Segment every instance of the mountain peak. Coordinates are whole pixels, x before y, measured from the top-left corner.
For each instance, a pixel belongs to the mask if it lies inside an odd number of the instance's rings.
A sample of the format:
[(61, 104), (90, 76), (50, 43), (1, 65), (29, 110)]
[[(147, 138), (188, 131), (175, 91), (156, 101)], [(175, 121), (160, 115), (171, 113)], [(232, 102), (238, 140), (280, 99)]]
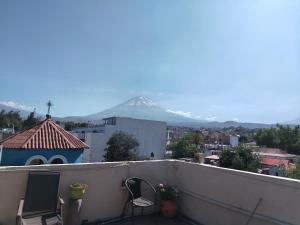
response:
[(125, 105), (134, 106), (147, 106), (149, 107), (154, 106), (158, 106), (158, 104), (151, 99), (147, 97), (143, 96), (139, 96), (135, 97), (131, 99), (124, 103)]

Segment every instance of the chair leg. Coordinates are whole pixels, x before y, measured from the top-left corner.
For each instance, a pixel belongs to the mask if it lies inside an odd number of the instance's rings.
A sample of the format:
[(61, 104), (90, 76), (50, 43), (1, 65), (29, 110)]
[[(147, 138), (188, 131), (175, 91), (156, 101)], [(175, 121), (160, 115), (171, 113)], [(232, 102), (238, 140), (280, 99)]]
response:
[(132, 218), (134, 215), (134, 206), (132, 206)]
[(141, 207), (141, 214), (143, 217), (144, 212), (143, 214), (144, 209), (145, 208)]

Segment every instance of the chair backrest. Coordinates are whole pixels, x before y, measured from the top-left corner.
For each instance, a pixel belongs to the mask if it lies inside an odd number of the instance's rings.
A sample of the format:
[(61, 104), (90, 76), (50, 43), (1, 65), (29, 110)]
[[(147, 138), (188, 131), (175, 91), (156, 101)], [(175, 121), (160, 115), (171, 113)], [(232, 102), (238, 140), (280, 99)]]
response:
[(43, 172), (45, 171), (40, 172), (29, 172), (28, 179), (23, 208), (23, 215), (26, 216), (44, 214), (51, 213), (55, 213), (57, 209), (58, 194), (59, 186), (60, 172)]
[(142, 179), (135, 177), (131, 178), (128, 178), (125, 183), (127, 188), (128, 188), (129, 193), (130, 191), (129, 198), (130, 200), (135, 199), (141, 197), (141, 185)]

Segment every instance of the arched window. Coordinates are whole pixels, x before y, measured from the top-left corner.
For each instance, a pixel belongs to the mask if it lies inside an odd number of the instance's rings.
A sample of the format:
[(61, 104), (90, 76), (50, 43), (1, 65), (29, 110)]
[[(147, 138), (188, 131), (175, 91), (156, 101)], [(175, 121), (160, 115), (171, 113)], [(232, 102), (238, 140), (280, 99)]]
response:
[(63, 164), (64, 163), (62, 159), (58, 158), (56, 158), (52, 160), (51, 163), (52, 164)]
[(49, 164), (64, 164), (69, 162), (67, 160), (64, 156), (60, 155), (54, 155), (56, 156), (52, 156), (48, 161)]
[(44, 156), (40, 155), (36, 155), (31, 157), (26, 161), (25, 165), (40, 165), (45, 164), (47, 163), (47, 159)]

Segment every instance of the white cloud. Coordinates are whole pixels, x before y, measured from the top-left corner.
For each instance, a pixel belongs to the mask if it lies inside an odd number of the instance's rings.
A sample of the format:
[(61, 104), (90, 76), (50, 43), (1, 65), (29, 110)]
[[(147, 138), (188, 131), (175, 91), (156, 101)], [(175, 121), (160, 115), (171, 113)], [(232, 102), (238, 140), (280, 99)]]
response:
[(28, 106), (21, 104), (11, 101), (0, 101), (0, 104), (10, 107), (14, 108), (15, 109), (30, 111), (31, 111), (35, 108), (31, 106)]
[(168, 109), (167, 108), (167, 112), (169, 112), (180, 115), (186, 117), (192, 118), (192, 113), (190, 112), (186, 112), (182, 111), (178, 110), (180, 111), (175, 111)]
[(210, 121), (216, 121), (217, 117), (215, 116), (208, 116), (210, 117), (206, 117), (205, 120)]
[(240, 122), (240, 119), (236, 118), (233, 118), (232, 121), (239, 122)]

